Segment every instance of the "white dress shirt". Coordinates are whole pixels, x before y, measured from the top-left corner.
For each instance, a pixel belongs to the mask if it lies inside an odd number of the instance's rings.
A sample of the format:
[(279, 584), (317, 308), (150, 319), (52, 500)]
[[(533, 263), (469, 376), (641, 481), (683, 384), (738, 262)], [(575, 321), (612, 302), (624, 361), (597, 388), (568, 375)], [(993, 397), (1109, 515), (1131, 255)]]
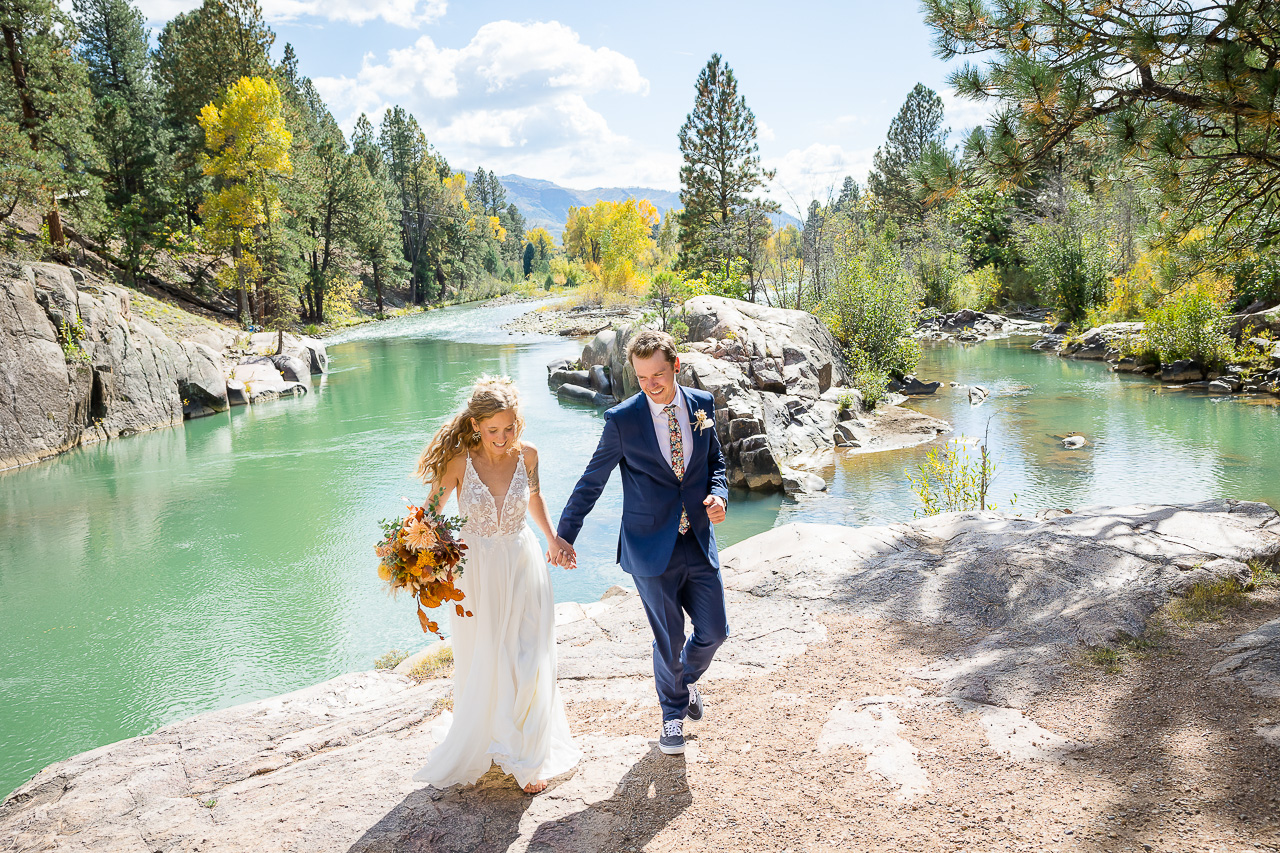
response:
[[(675, 412), (680, 429), (686, 466), (690, 457), (692, 445), (692, 432), (687, 401), (681, 387), (677, 384), (675, 398), (671, 401), (675, 406)], [(671, 456), (671, 445), (668, 416), (663, 406), (656, 403), (646, 395), (646, 399), (653, 418), (653, 423), (659, 448), (670, 462)]]

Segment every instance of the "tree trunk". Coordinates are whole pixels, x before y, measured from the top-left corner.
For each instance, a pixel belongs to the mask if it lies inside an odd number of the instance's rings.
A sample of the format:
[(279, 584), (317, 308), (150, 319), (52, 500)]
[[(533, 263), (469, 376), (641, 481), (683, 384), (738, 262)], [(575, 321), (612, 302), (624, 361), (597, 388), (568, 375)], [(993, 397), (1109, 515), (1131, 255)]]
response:
[(240, 262), (243, 252), (240, 234), (236, 233), (232, 248), (233, 262), (236, 268), (237, 284), (237, 320), (243, 325), (250, 316), (246, 282), (243, 268)]
[(374, 287), (376, 296), (377, 312), (380, 316), (384, 314), (383, 292), (378, 263), (376, 261), (372, 263), (372, 268), (374, 280)]
[[(39, 152), (39, 135), (36, 128), (36, 115), (25, 76), (25, 67), (21, 57), (20, 39), (16, 30), (12, 26), (6, 25), (2, 27), (6, 50), (9, 55), (12, 75), (23, 113), (23, 124), (27, 131), (33, 152)], [(50, 242), (55, 246), (64, 247), (66, 242), (57, 205), (56, 195), (53, 189), (47, 188), (49, 194), (50, 208), (45, 217), (45, 221), (48, 226)]]

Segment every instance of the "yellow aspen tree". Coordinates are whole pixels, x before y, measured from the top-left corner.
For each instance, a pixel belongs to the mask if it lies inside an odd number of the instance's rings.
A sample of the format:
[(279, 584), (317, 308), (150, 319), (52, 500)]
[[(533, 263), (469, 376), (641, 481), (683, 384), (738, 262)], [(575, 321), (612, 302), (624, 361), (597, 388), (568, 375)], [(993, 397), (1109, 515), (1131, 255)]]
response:
[(292, 172), (289, 154), (292, 137), (285, 124), (282, 96), (275, 82), (258, 77), (243, 77), (229, 88), (220, 101), (204, 106), (198, 120), (205, 134), (207, 154), (203, 172), (214, 178), (213, 187), (206, 195), (202, 210), (209, 238), (215, 245), (231, 250), (233, 266), (219, 275), (223, 285), (236, 288), (241, 322), (249, 315), (248, 284), (261, 276), (261, 264), (255, 253), (262, 227), (279, 216), (279, 178)]

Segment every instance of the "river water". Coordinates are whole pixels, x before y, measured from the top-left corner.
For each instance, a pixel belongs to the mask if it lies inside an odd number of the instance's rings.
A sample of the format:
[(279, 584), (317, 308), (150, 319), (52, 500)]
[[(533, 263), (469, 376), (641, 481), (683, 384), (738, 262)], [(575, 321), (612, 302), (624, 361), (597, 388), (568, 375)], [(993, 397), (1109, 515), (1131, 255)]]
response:
[[(399, 515), (405, 497), (420, 502), (424, 489), (408, 476), (423, 445), (482, 372), (511, 375), (522, 391), (528, 438), (541, 448), (543, 493), (555, 517), (598, 439), (602, 418), (593, 409), (561, 404), (546, 390), (546, 362), (578, 354), (581, 343), (558, 338), (509, 335), (498, 328), (526, 306), (446, 309), (356, 329), (329, 343), (332, 369), (305, 398), (232, 411), (170, 429), (74, 451), (48, 462), (0, 474), (0, 797), (50, 762), (199, 713), (308, 686), (344, 672), (366, 669), (388, 649), (414, 650), (425, 643), (409, 600), (391, 601), (379, 587), (372, 550), (379, 519)], [(994, 393), (986, 404), (971, 408), (963, 389), (948, 389), (912, 405), (957, 424), (957, 432), (974, 437), (986, 430), (1000, 468), (992, 498), (1024, 513), (1045, 507), (1231, 496), (1280, 503), (1280, 409), (1275, 405), (1164, 391), (1147, 381), (1111, 374), (1100, 364), (1066, 361), (1032, 352), (1024, 341), (927, 348), (920, 376), (986, 385)], [(903, 475), (919, 463), (926, 447), (870, 455), (840, 455), (826, 471), (830, 493), (799, 500), (736, 493), (718, 535), (723, 546), (790, 520), (862, 524), (911, 519), (917, 507)], [(557, 601), (594, 600), (612, 584), (631, 585), (613, 562), (621, 494), (615, 477), (579, 537), (577, 571), (552, 570)], [(1056, 436), (1080, 430), (1091, 442), (1083, 451), (1063, 451)]]

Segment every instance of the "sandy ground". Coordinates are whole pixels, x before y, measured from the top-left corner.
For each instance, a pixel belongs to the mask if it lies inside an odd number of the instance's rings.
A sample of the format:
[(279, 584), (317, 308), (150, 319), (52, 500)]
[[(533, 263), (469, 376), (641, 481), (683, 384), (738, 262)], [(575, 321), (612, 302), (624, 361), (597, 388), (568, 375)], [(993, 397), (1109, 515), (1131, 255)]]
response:
[[(959, 850), (1215, 851), (1280, 850), (1280, 749), (1267, 745), (1253, 730), (1280, 717), (1280, 701), (1254, 699), (1244, 688), (1206, 675), (1226, 654), (1213, 649), (1280, 613), (1280, 598), (1271, 592), (1216, 623), (1168, 627), (1156, 648), (1127, 659), (1116, 674), (1082, 658), (1060, 686), (1025, 709), (1033, 720), (1052, 732), (1089, 745), (1061, 761), (1015, 763), (989, 749), (975, 718), (948, 704), (898, 708), (902, 737), (915, 747), (930, 787), (913, 798), (867, 771), (865, 754), (845, 745), (819, 752), (818, 739), (832, 708), (842, 699), (931, 690), (931, 684), (902, 674), (935, 658), (960, 638), (930, 630), (841, 617), (827, 619), (830, 639), (784, 669), (752, 680), (704, 684), (708, 710), (705, 721), (687, 724), (691, 747), (684, 758), (663, 756), (655, 749), (633, 769), (615, 797), (599, 807), (624, 819), (612, 850), (942, 851)], [(574, 731), (623, 735), (657, 729), (656, 715), (594, 703), (571, 703), (569, 711)]]

